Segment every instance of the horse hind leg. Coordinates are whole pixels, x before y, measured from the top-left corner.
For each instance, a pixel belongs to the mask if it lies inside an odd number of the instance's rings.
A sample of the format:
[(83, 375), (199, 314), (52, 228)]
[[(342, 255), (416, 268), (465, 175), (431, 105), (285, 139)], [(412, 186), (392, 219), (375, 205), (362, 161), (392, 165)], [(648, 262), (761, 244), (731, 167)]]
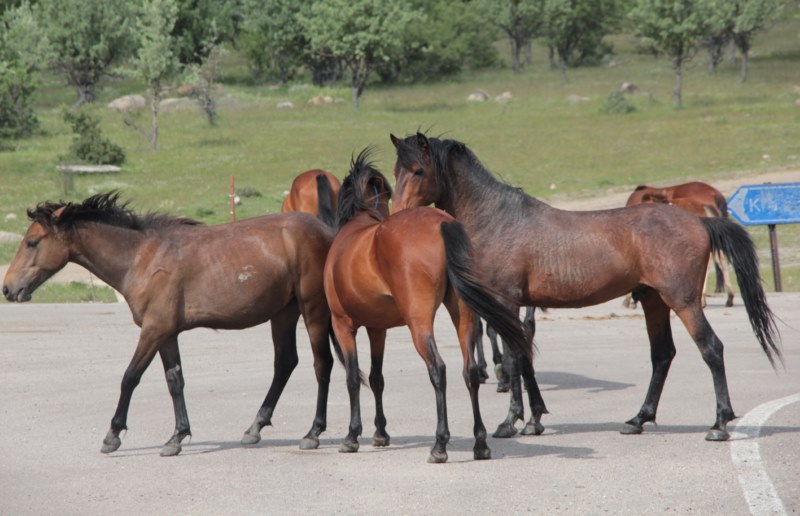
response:
[(170, 338), (159, 350), (169, 391), (172, 398), (175, 417), (175, 429), (173, 434), (163, 447), (160, 453), (162, 457), (178, 455), (182, 449), (181, 444), (184, 438), (191, 436), (190, 426), (184, 396), (184, 381), (178, 344), (177, 335)]
[(724, 285), (724, 289), (727, 294), (726, 307), (733, 307), (734, 292), (728, 260), (721, 251), (713, 251), (713, 257), (718, 277), (722, 276), (722, 282)]
[(620, 433), (628, 435), (642, 433), (644, 422), (655, 422), (657, 408), (671, 363), (676, 353), (669, 320), (670, 309), (664, 302), (656, 291), (649, 288), (642, 293), (640, 298), (644, 312), (651, 351), (652, 372), (651, 379), (644, 403), (636, 416), (626, 422)]
[(437, 412), (436, 442), (432, 448), (428, 459), (428, 463), (445, 463), (448, 459), (446, 448), (450, 438), (449, 428), (447, 419), (446, 398), (446, 367), (438, 351), (432, 331), (432, 319), (429, 324), (425, 325), (425, 329), (411, 328), (413, 342), (418, 353), (426, 363), (430, 380), (435, 392)]
[(384, 356), (386, 333), (386, 329), (367, 329), (370, 342), (371, 354), (371, 368), (369, 378), (369, 384), (374, 396), (375, 402), (376, 413), (374, 421), (375, 425), (375, 431), (373, 435), (373, 446), (378, 447), (385, 447), (390, 445), (390, 437), (386, 430), (387, 421), (384, 413), (382, 396), (384, 389), (384, 377), (382, 371)]
[(729, 439), (729, 434), (726, 427), (727, 423), (736, 418), (732, 408), (728, 390), (724, 364), (723, 345), (711, 327), (702, 311), (694, 307), (675, 312), (682, 321), (699, 349), (704, 360), (711, 372), (714, 385), (716, 400), (716, 421), (704, 438), (708, 441), (725, 441)]
[(314, 369), (318, 388), (316, 410), (315, 416), (311, 428), (300, 442), (300, 449), (317, 449), (319, 445), (319, 437), (327, 428), (327, 407), (331, 374), (333, 367), (333, 357), (329, 340), (330, 332), (330, 314), (326, 303), (322, 297), (320, 303), (310, 309), (305, 303), (304, 316), (311, 344), (314, 361)]
[(271, 418), (278, 401), (293, 371), (299, 362), (296, 344), (296, 329), (299, 316), (299, 311), (295, 304), (290, 304), (271, 319), (271, 330), (275, 357), (273, 379), (266, 396), (252, 424), (245, 432), (241, 440), (242, 445), (254, 445), (261, 441), (260, 431), (263, 427), (271, 425)]
[(495, 375), (498, 382), (496, 392), (501, 393), (509, 392), (510, 386), (509, 376), (503, 367), (503, 355), (500, 350), (500, 345), (498, 341), (498, 335), (494, 328), (487, 326), (487, 335), (490, 341), (492, 349)]
[[(489, 376), (487, 372), (487, 364), (483, 344), (483, 326), (479, 317), (474, 318), (475, 333), (476, 337), (477, 365), (479, 373), (479, 378), (481, 383), (485, 383)], [(489, 329), (487, 326), (487, 333)]]

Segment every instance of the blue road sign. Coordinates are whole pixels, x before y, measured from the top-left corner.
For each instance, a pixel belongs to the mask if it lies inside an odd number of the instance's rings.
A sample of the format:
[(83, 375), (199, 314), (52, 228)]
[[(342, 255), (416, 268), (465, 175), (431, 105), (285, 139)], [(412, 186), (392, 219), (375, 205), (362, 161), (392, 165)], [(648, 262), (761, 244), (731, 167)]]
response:
[(766, 225), (796, 223), (800, 223), (800, 183), (779, 183), (775, 184), (747, 185), (739, 187), (728, 201), (728, 210), (742, 225)]

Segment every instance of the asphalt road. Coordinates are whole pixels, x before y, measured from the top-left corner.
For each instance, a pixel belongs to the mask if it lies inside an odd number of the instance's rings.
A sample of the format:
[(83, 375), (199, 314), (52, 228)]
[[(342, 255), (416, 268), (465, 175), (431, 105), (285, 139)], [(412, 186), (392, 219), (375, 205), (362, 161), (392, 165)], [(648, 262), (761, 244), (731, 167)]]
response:
[[(769, 294), (772, 309), (779, 315), (787, 370), (773, 371), (751, 332), (741, 305), (725, 309), (720, 297), (712, 298), (706, 313), (724, 344), (732, 405), (743, 422), (728, 443), (708, 443), (702, 438), (715, 417), (715, 402), (710, 373), (677, 318), (672, 321), (678, 351), (661, 401), (657, 426), (649, 425), (642, 436), (619, 435), (621, 424), (639, 410), (651, 373), (642, 313), (621, 308), (619, 300), (582, 310), (556, 310), (537, 315), (537, 374), (550, 412), (543, 420), (547, 430), (542, 436), (488, 440), (494, 456), (489, 462), (472, 460), (472, 414), (461, 376), (461, 358), (446, 311), (437, 319), (437, 338), (449, 372), (448, 405), (452, 438), (447, 465), (426, 464), (435, 426), (435, 400), (423, 363), (413, 350), (406, 328), (390, 331), (385, 364), (385, 406), (392, 446), (376, 450), (371, 445), (374, 406), (368, 389), (361, 389), (364, 432), (358, 454), (338, 454), (338, 444), (347, 431), (349, 412), (343, 370), (337, 363), (332, 381), (328, 428), (317, 451), (299, 451), (298, 442), (312, 424), (316, 389), (306, 335), (299, 331), (300, 362), (259, 445), (244, 448), (238, 441), (255, 416), (272, 375), (272, 351), (266, 326), (240, 331), (193, 330), (181, 336), (188, 408), (194, 436), (178, 458), (161, 458), (158, 453), (174, 427), (172, 408), (159, 360), (152, 364), (134, 395), (121, 449), (107, 456), (99, 451), (118, 398), (120, 380), (139, 336), (125, 305), (0, 305), (0, 514), (308, 514), (450, 514), (535, 513), (546, 514), (742, 514), (777, 511), (792, 514), (800, 510), (800, 294)], [(482, 413), (491, 433), (507, 412), (508, 395), (495, 393), (494, 378), (481, 391)], [(369, 363), (366, 335), (359, 334), (362, 367)]]

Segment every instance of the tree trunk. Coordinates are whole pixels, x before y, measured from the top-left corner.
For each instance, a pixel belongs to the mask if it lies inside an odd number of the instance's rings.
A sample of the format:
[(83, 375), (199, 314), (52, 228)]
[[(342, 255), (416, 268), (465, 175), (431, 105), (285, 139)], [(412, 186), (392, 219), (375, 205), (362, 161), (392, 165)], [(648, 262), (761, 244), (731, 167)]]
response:
[(521, 63), (520, 59), (521, 49), (517, 39), (512, 37), (511, 40), (511, 47), (512, 69), (513, 73), (519, 73), (521, 70)]
[(742, 83), (746, 82), (748, 71), (749, 56), (749, 52), (741, 52), (742, 56), (741, 63), (741, 68), (740, 73), (739, 82)]
[(676, 59), (674, 64), (675, 76), (675, 87), (673, 96), (675, 105), (677, 107), (682, 107), (682, 61), (679, 57), (678, 59)]
[(555, 49), (553, 45), (548, 45), (548, 57), (550, 69), (553, 70), (557, 69), (557, 66), (555, 56)]
[(525, 43), (525, 65), (527, 66), (531, 66), (532, 64), (532, 42), (530, 38), (527, 38), (527, 39)]
[(156, 85), (153, 85), (153, 92), (151, 104), (152, 120), (152, 128), (150, 138), (151, 148), (156, 151), (157, 147), (159, 133), (158, 116), (160, 102), (160, 84)]

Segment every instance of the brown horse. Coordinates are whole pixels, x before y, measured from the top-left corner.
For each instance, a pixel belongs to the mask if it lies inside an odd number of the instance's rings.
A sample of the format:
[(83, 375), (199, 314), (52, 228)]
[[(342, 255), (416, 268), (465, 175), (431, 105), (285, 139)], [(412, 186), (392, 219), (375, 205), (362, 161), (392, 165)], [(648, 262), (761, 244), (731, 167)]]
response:
[[(671, 204), (701, 217), (728, 217), (727, 202), (722, 193), (712, 186), (702, 182), (691, 182), (662, 188), (641, 185), (637, 187), (627, 200), (626, 207), (644, 203), (654, 203)], [(716, 276), (715, 292), (727, 291), (726, 306), (733, 306), (734, 292), (731, 280), (727, 261), (721, 253), (712, 253), (712, 260), (715, 266)], [(631, 303), (626, 297), (626, 306)]]
[(474, 274), (470, 257), (470, 245), (462, 226), (442, 211), (430, 208), (418, 208), (390, 217), (388, 206), (391, 190), (386, 180), (369, 162), (369, 149), (365, 149), (353, 162), (340, 192), (337, 220), (339, 231), (332, 245), (325, 267), (325, 291), (330, 304), (334, 331), (340, 342), (346, 371), (351, 410), (349, 432), (340, 446), (340, 452), (356, 452), (359, 447), (358, 438), (362, 430), (359, 395), (359, 373), (355, 337), (359, 327), (366, 327), (370, 342), (371, 366), (369, 381), (376, 403), (374, 446), (387, 446), (389, 442), (382, 400), (384, 384), (382, 372), (386, 329), (404, 325), (409, 327), (415, 348), (425, 362), (436, 394), (437, 416), (436, 442), (431, 451), (429, 462), (445, 462), (447, 458), (446, 445), (449, 440), (445, 393), (445, 366), (438, 352), (433, 333), (433, 322), (438, 307), (444, 303), (456, 328), (464, 362), (463, 376), (470, 394), (474, 415), (475, 459), (490, 459), (490, 451), (486, 443), (486, 431), (480, 416), (478, 397), (479, 378), (474, 356), (476, 340), (473, 310), (486, 319), (509, 343), (512, 354), (526, 355), (529, 362), (532, 350), (516, 317), (491, 296)]
[(124, 204), (119, 205), (117, 192), (95, 195), (80, 203), (44, 203), (27, 212), (32, 222), (5, 277), (2, 292), (9, 301), (29, 301), (36, 288), (71, 261), (81, 265), (123, 294), (141, 331), (134, 355), (122, 378), (120, 399), (101, 451), (107, 454), (120, 448), (120, 431), (127, 429), (127, 414), (133, 391), (157, 352), (161, 357), (175, 412), (175, 431), (160, 452), (163, 457), (181, 452), (181, 441), (191, 434), (183, 393), (184, 382), (178, 343), (178, 333), (194, 328), (239, 329), (270, 321), (275, 354), (273, 382), (257, 415), (241, 442), (255, 445), (260, 439), (260, 429), (269, 424), (279, 397), (298, 362), (295, 329), (301, 314), (304, 318), (312, 346), (318, 389), (316, 414), (312, 427), (301, 443), (302, 448), (317, 448), (319, 434), (325, 430), (328, 391), (333, 359), (328, 340), (331, 335), (330, 316), (323, 290), (323, 265), (333, 238), (332, 229), (307, 214), (296, 213), (266, 216), (210, 227), (188, 219), (151, 214), (139, 217)]
[(304, 212), (318, 218), (331, 227), (334, 225), (337, 199), (340, 186), (339, 180), (332, 173), (319, 169), (313, 169), (300, 174), (293, 180), (291, 188), (282, 205), (281, 212)]
[[(710, 252), (720, 250), (729, 258), (735, 268), (743, 301), (756, 337), (773, 366), (776, 357), (782, 361), (773, 314), (769, 308), (760, 282), (757, 257), (752, 240), (744, 229), (724, 218), (699, 218), (671, 205), (649, 204), (611, 210), (574, 212), (556, 209), (495, 178), (462, 142), (427, 137), (421, 133), (402, 139), (390, 137), (397, 150), (396, 175), (397, 193), (392, 212), (433, 203), (463, 223), (474, 245), (478, 267), (494, 287), (513, 300), (508, 306), (514, 311), (523, 306), (572, 308), (597, 304), (631, 292), (642, 302), (651, 349), (652, 373), (649, 389), (639, 413), (623, 425), (623, 434), (641, 433), (645, 422), (655, 421), (657, 406), (675, 350), (670, 323), (670, 309), (675, 312), (698, 347), (712, 374), (716, 397), (716, 420), (705, 439), (728, 440), (727, 423), (735, 417), (729, 398), (723, 358), (723, 346), (704, 315), (701, 304), (704, 275)], [(522, 368), (533, 416), (522, 433), (542, 433), (541, 415), (547, 412), (530, 362), (504, 358), (504, 366), (512, 379), (512, 399), (508, 417), (494, 435), (504, 437), (515, 434), (514, 422), (524, 417), (518, 373)]]

